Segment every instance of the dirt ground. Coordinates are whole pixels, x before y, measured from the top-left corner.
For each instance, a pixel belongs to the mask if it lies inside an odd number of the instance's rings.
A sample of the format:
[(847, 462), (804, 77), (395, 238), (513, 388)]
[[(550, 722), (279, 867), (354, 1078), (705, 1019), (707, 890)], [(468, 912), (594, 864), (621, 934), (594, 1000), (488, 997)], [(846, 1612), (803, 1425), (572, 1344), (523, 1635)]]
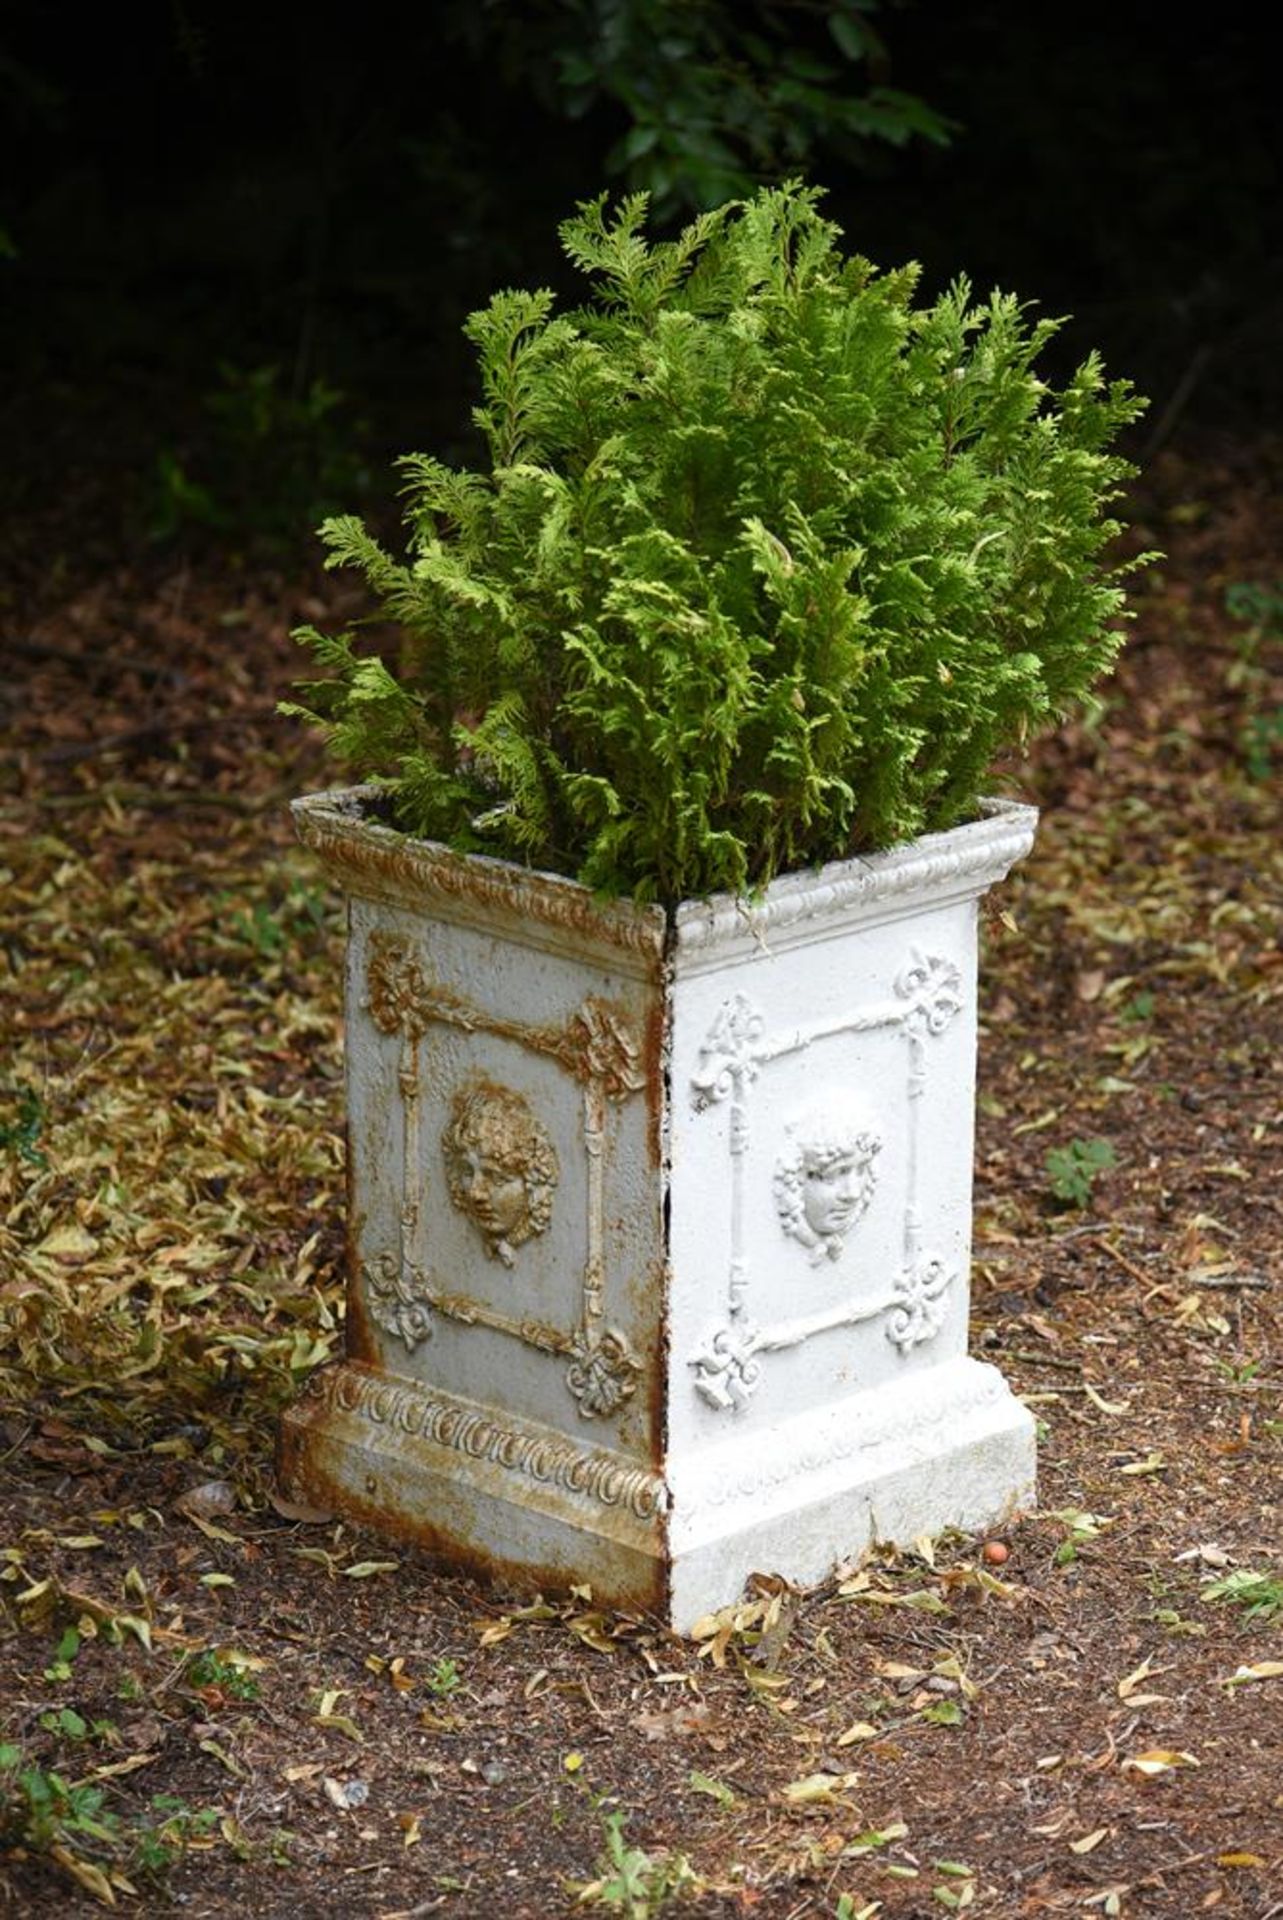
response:
[(356, 610), (341, 579), (226, 560), (95, 566), (39, 531), (8, 530), (0, 913), (0, 1906), (23, 1913), (471, 1916), (593, 1913), (905, 1920), (969, 1908), (978, 1915), (1283, 1916), (1283, 1179), (1283, 837), (1283, 604), (1243, 589), (1281, 590), (1283, 449), (1167, 452), (1137, 502), (1141, 541), (1171, 556), (1139, 589), (1133, 642), (1098, 716), (1041, 746), (1007, 784), (1046, 808), (1036, 853), (1003, 889), (987, 924), (973, 1289), (975, 1350), (1000, 1363), (1041, 1420), (1040, 1507), (995, 1541), (950, 1537), (871, 1560), (813, 1595), (763, 1589), (693, 1644), (575, 1597), (502, 1595), (279, 1499), (269, 1467), (276, 1411), (341, 1340), (342, 1177), (338, 912), (290, 835), (286, 798), (328, 777), (317, 749), (273, 709), (300, 668), (287, 629)]

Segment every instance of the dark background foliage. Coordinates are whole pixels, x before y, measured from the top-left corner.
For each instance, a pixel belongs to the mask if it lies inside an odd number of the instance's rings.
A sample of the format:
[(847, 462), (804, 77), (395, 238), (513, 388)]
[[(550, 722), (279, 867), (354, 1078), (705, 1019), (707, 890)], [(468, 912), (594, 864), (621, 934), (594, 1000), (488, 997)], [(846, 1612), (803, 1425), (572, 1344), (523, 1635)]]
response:
[[(1278, 411), (1283, 278), (1276, 217), (1277, 84), (1256, 30), (1234, 6), (1205, 17), (1196, 36), (1151, 10), (986, 0), (964, 7), (652, 0), (455, 0), (406, 12), (374, 0), (333, 28), (305, 9), (189, 1), (69, 11), (25, 0), (0, 27), (0, 341), (7, 506), (37, 507), (78, 478), (94, 484), (105, 537), (262, 533), (289, 544), (322, 509), (385, 493), (386, 456), (412, 446), (465, 455), (471, 369), (458, 327), (496, 285), (560, 282), (555, 223), (604, 184), (643, 180), (669, 214), (734, 190), (735, 179), (802, 170), (825, 186), (850, 243), (886, 266), (919, 257), (933, 292), (960, 270), (1072, 316), (1062, 357), (1093, 344), (1155, 400), (1136, 446), (1201, 423), (1256, 424)], [(948, 145), (933, 139), (932, 113), (952, 127)]]

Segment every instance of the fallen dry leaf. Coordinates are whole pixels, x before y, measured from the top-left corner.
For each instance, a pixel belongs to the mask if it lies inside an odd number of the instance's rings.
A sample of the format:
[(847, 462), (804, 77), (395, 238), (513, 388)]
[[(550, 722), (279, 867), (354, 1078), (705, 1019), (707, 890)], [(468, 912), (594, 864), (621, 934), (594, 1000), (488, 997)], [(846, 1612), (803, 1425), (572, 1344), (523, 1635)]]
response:
[(1232, 1688), (1261, 1681), (1283, 1677), (1283, 1661), (1267, 1660), (1247, 1665), (1241, 1665), (1223, 1682), (1226, 1686)]
[(1190, 1753), (1182, 1750), (1152, 1749), (1122, 1761), (1121, 1768), (1138, 1772), (1146, 1776), (1154, 1776), (1183, 1767), (1195, 1768), (1202, 1764)]
[(814, 1773), (787, 1784), (783, 1790), (783, 1799), (792, 1806), (838, 1804), (840, 1795), (850, 1789), (857, 1781), (858, 1775), (853, 1772), (841, 1774)]

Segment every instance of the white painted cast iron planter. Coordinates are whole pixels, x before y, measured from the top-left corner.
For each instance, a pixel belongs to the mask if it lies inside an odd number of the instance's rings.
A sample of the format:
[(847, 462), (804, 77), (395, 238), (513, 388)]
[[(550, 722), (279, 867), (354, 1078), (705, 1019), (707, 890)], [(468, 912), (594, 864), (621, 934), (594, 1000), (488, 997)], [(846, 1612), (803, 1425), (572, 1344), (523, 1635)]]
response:
[(680, 1630), (736, 1597), (755, 1569), (811, 1584), (872, 1543), (991, 1523), (1033, 1499), (1033, 1421), (994, 1368), (967, 1357), (978, 899), (1031, 846), (1034, 810), (993, 802), (978, 821), (883, 854), (777, 880), (753, 906), (726, 897), (683, 905), (670, 928), (661, 909), (597, 901), (577, 883), (410, 840), (373, 821), (359, 789), (296, 802), (299, 831), (349, 897), (348, 1046), (350, 1256), (347, 1359), (320, 1371), (283, 1423), (283, 1476), (305, 1497), (527, 1584), (590, 1583), (599, 1601), (655, 1609)]

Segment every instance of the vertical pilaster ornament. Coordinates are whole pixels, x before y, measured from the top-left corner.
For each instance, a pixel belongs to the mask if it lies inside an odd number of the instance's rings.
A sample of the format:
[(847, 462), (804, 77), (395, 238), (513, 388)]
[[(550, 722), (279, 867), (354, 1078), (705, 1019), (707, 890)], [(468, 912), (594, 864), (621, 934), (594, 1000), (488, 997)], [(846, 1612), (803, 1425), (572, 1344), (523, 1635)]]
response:
[(422, 1274), (405, 1269), (395, 1256), (385, 1251), (364, 1264), (361, 1271), (367, 1310), (372, 1320), (382, 1331), (402, 1341), (410, 1352), (432, 1336), (435, 1298), (430, 1284)]
[(724, 1003), (700, 1049), (699, 1064), (691, 1079), (695, 1108), (700, 1111), (733, 1095), (742, 1095), (744, 1088), (756, 1078), (760, 1066), (754, 1054), (764, 1030), (764, 1015), (744, 993), (737, 992)]

